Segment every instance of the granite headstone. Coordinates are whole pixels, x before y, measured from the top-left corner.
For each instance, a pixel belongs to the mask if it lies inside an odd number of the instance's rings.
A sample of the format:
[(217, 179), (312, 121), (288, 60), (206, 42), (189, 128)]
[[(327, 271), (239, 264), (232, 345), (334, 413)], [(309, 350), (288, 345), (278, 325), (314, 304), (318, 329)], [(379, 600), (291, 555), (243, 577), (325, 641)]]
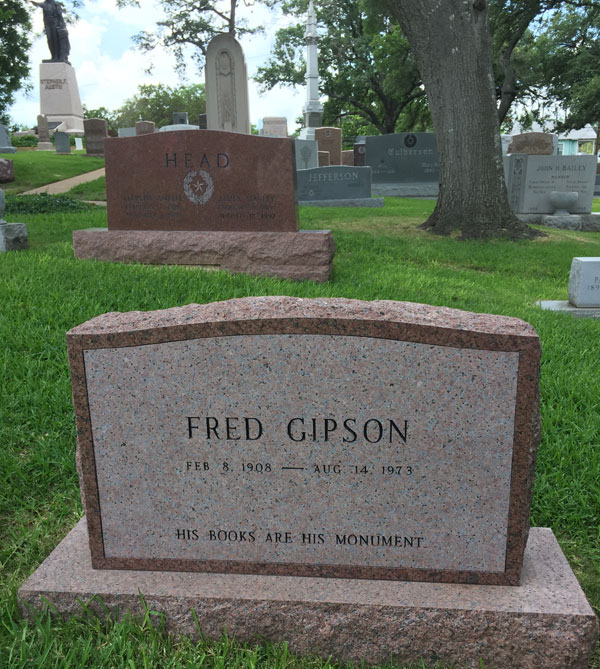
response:
[(9, 159), (0, 158), (0, 183), (8, 183), (14, 181), (15, 177), (14, 170), (14, 162)]
[(317, 140), (319, 151), (329, 151), (330, 159), (329, 165), (338, 165), (342, 164), (341, 152), (342, 148), (342, 132), (340, 128), (330, 127), (315, 128), (315, 139)]
[(600, 308), (600, 257), (575, 257), (572, 262), (570, 274), (569, 278), (568, 291), (569, 302), (576, 307), (591, 307)]
[(8, 128), (4, 125), (0, 124), (0, 153), (16, 153), (17, 149), (14, 147), (12, 145)]
[(439, 180), (439, 166), (436, 139), (433, 133), (399, 133), (379, 136), (366, 136), (365, 141), (365, 164), (371, 166), (373, 170), (373, 183), (400, 184), (415, 183), (426, 183), (437, 184)]
[(104, 140), (108, 137), (107, 124), (106, 120), (97, 118), (91, 119), (84, 119), (84, 127), (86, 143), (86, 154), (89, 155), (100, 156), (104, 155)]
[(504, 157), (504, 165), (509, 201), (514, 212), (518, 214), (553, 214), (555, 209), (550, 200), (550, 195), (552, 191), (579, 192), (578, 199), (572, 209), (572, 214), (587, 214), (591, 211), (596, 173), (597, 160), (595, 156), (557, 156), (514, 154)]
[(151, 134), (155, 132), (155, 123), (152, 121), (138, 121), (135, 126), (136, 136), (148, 134)]
[(56, 151), (57, 154), (70, 154), (71, 152), (70, 136), (65, 132), (59, 132), (54, 132), (54, 139)]
[(303, 170), (298, 170), (296, 174), (297, 182), (297, 197), (299, 204), (308, 203), (312, 204), (319, 201), (334, 201), (341, 204), (345, 200), (354, 201), (356, 205), (362, 204), (366, 206), (383, 206), (383, 200), (371, 200), (371, 168), (367, 166), (360, 167), (337, 165)]
[(46, 116), (42, 114), (37, 116), (37, 126), (38, 142), (36, 150), (41, 151), (48, 151), (53, 149), (52, 144), (50, 140), (49, 128), (48, 124), (48, 120)]
[(211, 40), (208, 46), (206, 56), (206, 71), (207, 129), (212, 130), (220, 130), (250, 134), (248, 91), (248, 79), (245, 60), (241, 46), (231, 34), (219, 34)]
[(313, 140), (294, 139), (295, 145), (295, 151), (296, 169), (308, 169), (318, 167), (318, 153), (317, 142)]

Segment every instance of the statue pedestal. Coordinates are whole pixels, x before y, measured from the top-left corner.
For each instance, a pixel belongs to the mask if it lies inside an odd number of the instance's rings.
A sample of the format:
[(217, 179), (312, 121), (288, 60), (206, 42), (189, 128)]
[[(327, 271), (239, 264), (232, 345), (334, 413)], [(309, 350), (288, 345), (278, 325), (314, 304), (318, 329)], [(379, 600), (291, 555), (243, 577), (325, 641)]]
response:
[(83, 111), (81, 103), (74, 69), (68, 63), (60, 62), (45, 62), (40, 64), (40, 103), (41, 113), (46, 115), (49, 123), (56, 122), (64, 122), (63, 130), (70, 134), (79, 133), (83, 134), (84, 130), (83, 123)]

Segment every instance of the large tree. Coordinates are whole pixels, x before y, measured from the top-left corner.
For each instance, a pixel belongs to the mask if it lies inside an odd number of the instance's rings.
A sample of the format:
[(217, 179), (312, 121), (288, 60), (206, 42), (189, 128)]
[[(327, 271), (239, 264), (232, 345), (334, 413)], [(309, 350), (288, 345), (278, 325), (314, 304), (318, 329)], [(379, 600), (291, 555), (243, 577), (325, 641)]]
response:
[(534, 235), (533, 231), (521, 222), (511, 211), (505, 187), (492, 64), (487, 2), (483, 0), (413, 0), (384, 0), (390, 10), (399, 20), (412, 48), (427, 93), (437, 140), (440, 162), (440, 193), (433, 213), (423, 226), (439, 234), (449, 234), (458, 229), (465, 238), (504, 236), (517, 238)]
[(600, 7), (598, 0), (490, 0), (489, 7), (492, 38), (492, 50), (496, 75), (499, 119), (502, 124), (514, 101), (531, 93), (535, 88), (537, 82), (531, 76), (529, 52), (534, 35), (530, 33), (543, 34), (548, 27), (548, 21), (556, 12), (567, 11), (578, 11), (581, 16)]
[[(374, 12), (367, 13), (362, 0), (345, 0), (335, 3), (317, 3), (315, 7), (318, 23), (322, 30), (319, 46), (320, 91), (327, 99), (324, 106), (324, 124), (340, 123), (347, 117), (358, 117), (382, 134), (410, 128), (401, 127), (402, 121), (422, 116), (424, 93), (419, 75), (408, 43), (397, 23), (382, 15)], [(267, 90), (278, 84), (293, 86), (304, 85), (306, 70), (304, 32), (308, 0), (285, 0), (280, 7), (284, 14), (298, 17), (298, 23), (279, 30), (271, 57), (265, 66), (258, 69), (256, 80)]]
[(31, 32), (31, 25), (29, 13), (21, 0), (1, 0), (0, 5), (0, 122), (8, 123), (7, 110), (14, 100), (14, 93), (22, 88), (29, 74), (28, 52), (30, 47), (29, 36)]
[[(142, 51), (147, 53), (159, 46), (167, 47), (175, 56), (179, 71), (184, 72), (186, 68), (186, 47), (191, 47), (191, 57), (199, 68), (203, 66), (209, 41), (218, 34), (225, 33), (236, 35), (252, 34), (260, 30), (260, 27), (250, 27), (247, 21), (238, 15), (240, 0), (199, 0), (195, 1), (185, 0), (159, 0), (159, 4), (164, 11), (165, 19), (157, 23), (156, 31), (144, 31), (134, 36), (134, 40)], [(139, 5), (138, 0), (117, 0), (118, 6)], [(270, 6), (272, 0), (256, 0)]]
[(171, 124), (173, 112), (187, 112), (191, 123), (197, 122), (199, 115), (206, 112), (206, 102), (204, 90), (204, 84), (196, 84), (186, 85), (174, 88), (161, 84), (139, 85), (137, 94), (126, 100), (120, 109), (115, 112), (114, 116), (117, 127), (127, 127), (134, 126), (137, 120), (145, 120), (154, 121), (158, 127)]

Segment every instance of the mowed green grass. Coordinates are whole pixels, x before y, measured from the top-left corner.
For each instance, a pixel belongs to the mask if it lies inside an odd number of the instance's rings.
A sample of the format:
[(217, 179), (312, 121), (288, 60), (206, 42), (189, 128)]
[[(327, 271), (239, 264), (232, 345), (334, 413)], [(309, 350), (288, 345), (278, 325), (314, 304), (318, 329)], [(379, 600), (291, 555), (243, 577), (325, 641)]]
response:
[[(188, 268), (114, 264), (74, 259), (71, 240), (73, 229), (106, 226), (106, 211), (71, 214), (5, 216), (10, 221), (26, 222), (31, 244), (30, 251), (0, 255), (2, 298), (0, 332), (3, 387), (0, 421), (0, 667), (89, 667), (339, 667), (347, 665), (291, 655), (286, 645), (253, 644), (241, 645), (229, 640), (195, 642), (167, 635), (158, 616), (149, 614), (143, 622), (58, 621), (42, 615), (36, 623), (24, 623), (16, 609), (16, 591), (82, 515), (75, 464), (75, 428), (64, 332), (92, 317), (110, 311), (148, 310), (255, 295), (405, 300), (523, 318), (537, 329), (543, 348), (541, 383), (542, 439), (539, 450), (531, 520), (534, 525), (552, 527), (594, 608), (600, 609), (600, 374), (600, 322), (540, 310), (534, 303), (540, 299), (566, 299), (569, 268), (574, 255), (600, 256), (600, 234), (547, 229), (548, 236), (523, 242), (465, 242), (433, 236), (416, 228), (434, 207), (433, 201), (388, 198), (382, 210), (300, 208), (300, 222), (303, 229), (332, 229), (337, 244), (332, 281), (325, 284), (288, 281)], [(598, 653), (593, 666), (600, 667)]]
[(59, 181), (104, 167), (104, 158), (88, 157), (82, 151), (61, 156), (53, 151), (24, 151), (20, 150), (13, 154), (0, 154), (0, 158), (10, 159), (14, 162), (15, 176), (15, 181), (10, 183), (2, 184), (2, 189), (7, 193), (21, 193), (51, 183)]

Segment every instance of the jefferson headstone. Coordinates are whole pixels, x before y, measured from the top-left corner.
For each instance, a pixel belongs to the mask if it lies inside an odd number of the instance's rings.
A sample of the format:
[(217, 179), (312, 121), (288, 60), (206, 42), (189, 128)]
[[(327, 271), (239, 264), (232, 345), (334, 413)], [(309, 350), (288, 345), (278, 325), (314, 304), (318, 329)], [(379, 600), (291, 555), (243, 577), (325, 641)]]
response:
[(359, 167), (338, 165), (297, 171), (297, 195), (299, 204), (342, 206), (384, 206), (383, 198), (372, 199), (371, 194), (371, 167)]
[(248, 79), (245, 60), (241, 46), (234, 37), (228, 34), (221, 34), (212, 39), (208, 46), (206, 57), (206, 74), (207, 128), (211, 130), (220, 130), (250, 134), (248, 91)]

